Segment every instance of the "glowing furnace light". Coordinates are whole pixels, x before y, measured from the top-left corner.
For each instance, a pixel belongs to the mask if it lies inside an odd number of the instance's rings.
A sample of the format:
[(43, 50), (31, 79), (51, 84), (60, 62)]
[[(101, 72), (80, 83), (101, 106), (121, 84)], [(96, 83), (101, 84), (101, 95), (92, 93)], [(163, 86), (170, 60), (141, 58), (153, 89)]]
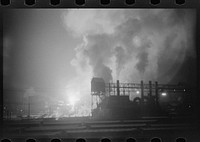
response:
[(137, 90), (136, 93), (137, 94), (139, 94), (141, 92)]
[(74, 96), (69, 96), (68, 100), (69, 98), (69, 104), (73, 106), (80, 100), (78, 97)]
[(163, 96), (167, 96), (167, 93), (166, 92), (162, 92), (161, 95)]

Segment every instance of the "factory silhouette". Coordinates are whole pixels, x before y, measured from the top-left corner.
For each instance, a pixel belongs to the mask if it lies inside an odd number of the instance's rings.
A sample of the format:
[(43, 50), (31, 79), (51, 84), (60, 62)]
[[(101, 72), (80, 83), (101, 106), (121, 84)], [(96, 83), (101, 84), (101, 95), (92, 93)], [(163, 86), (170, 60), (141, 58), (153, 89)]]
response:
[[(94, 78), (91, 80), (92, 112), (92, 117), (99, 119), (128, 119), (140, 117), (145, 116), (149, 116), (172, 115), (186, 115), (192, 112), (192, 97), (191, 90), (187, 87), (181, 84), (174, 85), (168, 84), (158, 84), (158, 82), (152, 83), (150, 80), (147, 84), (142, 81), (139, 83), (120, 83), (118, 79), (116, 83), (105, 83), (102, 78)], [(131, 94), (134, 97), (131, 101)]]
[[(192, 114), (194, 106), (193, 101), (194, 94), (192, 89), (186, 85), (180, 84), (159, 84), (158, 82), (154, 82), (150, 81), (146, 84), (143, 80), (139, 83), (121, 83), (118, 79), (116, 83), (106, 83), (103, 78), (93, 77), (91, 80), (91, 105), (90, 116), (94, 119), (128, 119), (139, 118), (145, 116), (176, 116), (180, 115), (182, 116)], [(86, 117), (84, 116), (74, 114), (80, 108), (75, 106), (78, 105), (73, 102), (74, 108), (68, 104), (65, 103), (60, 100), (49, 100), (49, 96), (43, 96), (39, 95), (35, 96), (29, 96), (25, 98), (19, 92), (15, 91), (18, 99), (13, 100), (7, 95), (4, 99), (4, 119), (19, 118), (33, 118), (38, 117), (51, 118), (60, 117), (58, 118), (67, 117)]]

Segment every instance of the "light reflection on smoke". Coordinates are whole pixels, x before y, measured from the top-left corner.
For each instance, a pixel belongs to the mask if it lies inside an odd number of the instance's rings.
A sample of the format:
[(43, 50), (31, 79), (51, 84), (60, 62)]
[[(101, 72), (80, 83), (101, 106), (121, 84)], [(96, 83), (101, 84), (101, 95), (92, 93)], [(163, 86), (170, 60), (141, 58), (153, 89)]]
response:
[[(114, 81), (118, 79), (122, 82), (138, 82), (141, 80), (148, 81), (150, 80), (162, 83), (167, 83), (171, 81), (179, 70), (184, 61), (189, 57), (196, 56), (193, 54), (194, 46), (194, 37), (193, 30), (195, 13), (193, 10), (180, 9), (182, 10), (168, 9), (144, 9), (142, 10), (70, 10), (62, 15), (63, 21), (66, 26), (67, 31), (71, 31), (75, 37), (82, 37), (82, 44), (75, 48), (76, 53), (76, 57), (73, 59), (72, 64), (76, 69), (77, 75), (74, 80), (68, 82), (69, 85), (79, 90), (80, 94), (80, 100), (90, 100), (90, 82), (92, 77), (102, 77), (107, 82)], [(87, 101), (87, 106), (89, 106), (89, 101)]]

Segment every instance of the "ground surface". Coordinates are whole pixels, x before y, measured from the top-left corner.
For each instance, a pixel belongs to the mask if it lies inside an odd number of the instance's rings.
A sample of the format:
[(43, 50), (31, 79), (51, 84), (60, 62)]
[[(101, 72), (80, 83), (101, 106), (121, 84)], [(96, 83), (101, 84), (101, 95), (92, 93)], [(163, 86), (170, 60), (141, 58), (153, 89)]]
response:
[(161, 117), (144, 117), (131, 120), (94, 120), (90, 118), (63, 118), (58, 120), (52, 119), (42, 119), (22, 120), (18, 120), (14, 121), (8, 120), (4, 121), (4, 131), (3, 138), (8, 138), (12, 139), (16, 142), (18, 141), (22, 141), (28, 138), (36, 138), (38, 142), (48, 141), (53, 138), (60, 138), (64, 141), (75, 141), (76, 138), (84, 138), (88, 141), (94, 141), (98, 142), (102, 138), (109, 138), (114, 141), (119, 142), (125, 142), (127, 138), (131, 137), (137, 139), (138, 142), (149, 142), (152, 137), (159, 137), (165, 142), (173, 142), (178, 137), (185, 137), (188, 142), (200, 142), (200, 129), (199, 125), (194, 118), (190, 117), (167, 117), (163, 116)]

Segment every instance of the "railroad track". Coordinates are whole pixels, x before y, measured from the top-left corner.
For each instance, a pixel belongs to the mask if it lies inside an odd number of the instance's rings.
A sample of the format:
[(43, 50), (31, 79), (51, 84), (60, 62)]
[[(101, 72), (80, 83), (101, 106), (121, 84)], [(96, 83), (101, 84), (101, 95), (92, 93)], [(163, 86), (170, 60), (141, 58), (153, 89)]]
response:
[(130, 120), (117, 120), (111, 121), (112, 120), (106, 121), (86, 120), (82, 121), (80, 120), (76, 121), (58, 120), (37, 120), (15, 121), (4, 121), (4, 137), (8, 136), (11, 137), (40, 137), (48, 137), (46, 138), (61, 137), (73, 138), (82, 137), (88, 138), (107, 137), (125, 137), (133, 135), (137, 137), (147, 136), (151, 136), (155, 134), (163, 135), (163, 137), (167, 133), (177, 133), (188, 134), (192, 132), (199, 132), (199, 126), (190, 118), (181, 118), (176, 117), (172, 118), (166, 117), (144, 117), (140, 119)]

